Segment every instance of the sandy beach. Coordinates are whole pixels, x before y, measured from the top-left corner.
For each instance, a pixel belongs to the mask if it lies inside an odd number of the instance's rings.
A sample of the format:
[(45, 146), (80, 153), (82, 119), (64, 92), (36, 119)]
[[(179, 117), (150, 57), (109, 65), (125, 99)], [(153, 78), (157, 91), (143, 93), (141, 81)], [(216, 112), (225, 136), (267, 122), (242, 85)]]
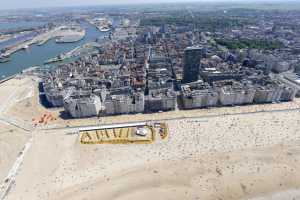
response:
[(7, 124), (1, 123), (0, 124), (0, 179), (1, 181), (5, 179), (8, 173), (8, 172), (19, 153), (21, 151), (29, 137), (29, 134), (26, 134), (24, 131)]
[(16, 186), (6, 199), (100, 199), (140, 199), (145, 196), (149, 199), (238, 199), (248, 198), (289, 189), (297, 189), (300, 185), (299, 163), (300, 155), (300, 125), (299, 110), (285, 113), (266, 113), (211, 118), (204, 122), (199, 121), (177, 120), (168, 122), (170, 129), (170, 135), (168, 141), (158, 141), (154, 144), (146, 145), (79, 145), (77, 135), (66, 135), (65, 131), (55, 132), (35, 132), (32, 147), (28, 152), (16, 181)]
[[(133, 115), (128, 121), (135, 120), (166, 119), (170, 130), (170, 134), (167, 140), (157, 140), (153, 144), (141, 145), (81, 145), (78, 140), (78, 135), (70, 133), (70, 129), (51, 129), (51, 127), (63, 127), (67, 124), (72, 125), (80, 124), (79, 120), (65, 120), (59, 118), (51, 124), (45, 125), (31, 126), (29, 133), (32, 133), (32, 143), (15, 178), (15, 184), (4, 200), (70, 200), (119, 199), (123, 200), (148, 199), (187, 199), (258, 200), (275, 199), (282, 200), (299, 199), (300, 177), (300, 124), (299, 99), (293, 102), (279, 104), (255, 105), (230, 108), (217, 108), (177, 112), (179, 111), (149, 115)], [(17, 86), (16, 97), (11, 99), (14, 103), (7, 104), (7, 109), (0, 115), (9, 117), (30, 127), (32, 117), (40, 116), (44, 112), (59, 113), (57, 109), (47, 110), (38, 104), (36, 86), (31, 91), (29, 85), (35, 83), (30, 79), (13, 79), (0, 86), (0, 94), (3, 101), (9, 97), (8, 87)], [(26, 131), (17, 129), (11, 137), (6, 139), (6, 152), (12, 152), (10, 158), (5, 160), (5, 167), (0, 165), (1, 169), (9, 170), (9, 165), (13, 163), (19, 151), (29, 138)], [(125, 122), (126, 115), (115, 118), (111, 117), (102, 119), (102, 123)], [(91, 118), (82, 120), (82, 125), (99, 123), (98, 119)], [(184, 116), (194, 116), (187, 119), (173, 119), (167, 117), (173, 114), (177, 117)], [(265, 111), (252, 114), (251, 111)], [(0, 134), (2, 143), (2, 137), (9, 133)], [(1, 176), (5, 177), (4, 170)], [(2, 161), (4, 156), (0, 154)]]

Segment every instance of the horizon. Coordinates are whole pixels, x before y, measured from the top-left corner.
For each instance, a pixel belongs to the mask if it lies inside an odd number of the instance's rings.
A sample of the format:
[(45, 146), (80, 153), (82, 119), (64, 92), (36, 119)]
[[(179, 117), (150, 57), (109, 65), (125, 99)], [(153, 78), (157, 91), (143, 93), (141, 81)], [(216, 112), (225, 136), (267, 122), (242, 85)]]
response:
[[(146, 0), (142, 1), (134, 0), (115, 0), (114, 2), (110, 2), (106, 0), (73, 0), (72, 2), (64, 0), (66, 2), (61, 2), (61, 0), (54, 0), (45, 2), (40, 0), (27, 0), (25, 4), (21, 3), (20, 0), (13, 0), (4, 3), (1, 7), (0, 10), (7, 11), (13, 10), (34, 9), (60, 8), (77, 7), (103, 6), (110, 6), (127, 5), (131, 6), (136, 5), (141, 5), (162, 4), (166, 4), (189, 3), (237, 3), (241, 4), (256, 3), (300, 3), (296, 0), (286, 0), (288, 1), (280, 0), (250, 0), (246, 1), (242, 0), (187, 0), (189, 1), (181, 0)], [(33, 5), (35, 6), (30, 6)]]

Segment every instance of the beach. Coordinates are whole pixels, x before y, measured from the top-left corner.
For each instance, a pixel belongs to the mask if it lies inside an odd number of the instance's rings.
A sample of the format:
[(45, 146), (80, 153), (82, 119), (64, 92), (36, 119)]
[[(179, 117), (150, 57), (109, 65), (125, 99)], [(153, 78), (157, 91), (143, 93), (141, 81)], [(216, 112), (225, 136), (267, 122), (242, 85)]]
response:
[[(22, 121), (28, 128), (31, 123), (32, 142), (15, 177), (15, 183), (5, 199), (11, 200), (22, 199), (36, 200), (41, 199), (57, 200), (110, 199), (181, 199), (223, 199), (255, 200), (276, 199), (299, 199), (300, 175), (300, 109), (299, 99), (288, 103), (205, 109), (144, 115), (122, 116), (104, 118), (100, 120), (94, 118), (82, 120), (82, 124), (117, 123), (127, 121), (150, 120), (154, 119), (164, 121), (169, 125), (169, 137), (165, 140), (156, 140), (153, 144), (103, 145), (86, 145), (80, 144), (78, 136), (71, 131), (72, 126), (80, 124), (80, 120), (66, 120), (59, 118), (60, 109), (46, 110), (35, 100), (37, 88), (33, 86), (33, 92), (29, 93), (28, 84), (35, 84), (33, 79), (13, 79), (0, 86), (0, 92), (4, 93), (9, 85), (20, 86), (15, 95), (21, 93), (32, 94), (9, 105), (5, 114), (18, 121)], [(32, 125), (31, 117), (42, 115), (46, 111), (57, 115), (58, 119), (46, 125), (39, 124), (36, 128)], [(24, 141), (20, 139), (20, 144), (24, 144), (30, 139), (25, 137)], [(14, 145), (14, 140), (10, 140), (8, 144)], [(11, 156), (10, 163), (17, 159)]]

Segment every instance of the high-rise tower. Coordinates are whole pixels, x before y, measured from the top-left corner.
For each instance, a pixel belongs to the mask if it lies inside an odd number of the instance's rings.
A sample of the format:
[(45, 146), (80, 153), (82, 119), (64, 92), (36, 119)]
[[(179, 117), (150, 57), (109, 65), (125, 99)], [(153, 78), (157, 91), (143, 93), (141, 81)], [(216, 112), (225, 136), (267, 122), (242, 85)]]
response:
[(201, 57), (202, 59), (205, 55), (205, 50), (203, 47), (199, 46), (192, 46), (194, 47), (189, 47), (185, 49), (184, 56), (184, 60), (183, 79), (183, 83), (188, 83), (193, 82), (198, 80), (199, 74), (199, 68)]

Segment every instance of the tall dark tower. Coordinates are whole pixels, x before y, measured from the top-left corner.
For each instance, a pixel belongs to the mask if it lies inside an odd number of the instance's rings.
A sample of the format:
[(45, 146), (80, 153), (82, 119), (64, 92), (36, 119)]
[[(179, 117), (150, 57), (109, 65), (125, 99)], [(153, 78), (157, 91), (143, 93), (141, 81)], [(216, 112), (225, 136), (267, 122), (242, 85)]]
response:
[(184, 60), (183, 79), (183, 83), (188, 83), (193, 82), (198, 80), (199, 74), (199, 68), (201, 57), (202, 59), (205, 55), (205, 50), (204, 48), (199, 46), (194, 46), (196, 47), (189, 47), (185, 49), (184, 56)]

